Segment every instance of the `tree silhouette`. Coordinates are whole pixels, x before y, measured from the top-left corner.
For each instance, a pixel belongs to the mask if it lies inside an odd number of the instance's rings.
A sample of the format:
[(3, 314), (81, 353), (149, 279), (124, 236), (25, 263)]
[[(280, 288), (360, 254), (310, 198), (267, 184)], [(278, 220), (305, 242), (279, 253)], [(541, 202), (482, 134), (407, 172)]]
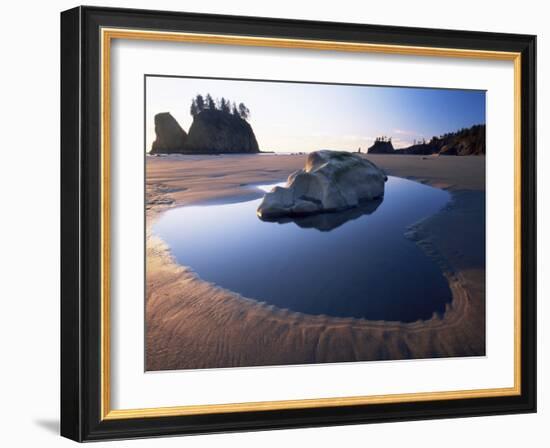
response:
[(190, 113), (194, 118), (199, 112), (196, 99), (193, 99), (191, 105), (190, 109)]
[(220, 100), (220, 110), (225, 113), (230, 113), (230, 104), (223, 96)]
[(198, 113), (202, 112), (205, 108), (205, 102), (203, 97), (201, 94), (197, 94), (196, 98), (195, 99)]
[(238, 107), (239, 112), (239, 116), (243, 119), (246, 120), (249, 118), (250, 114), (250, 110), (246, 107), (244, 103), (241, 102)]
[(238, 106), (235, 102), (222, 97), (218, 100), (213, 98), (208, 92), (204, 98), (201, 94), (198, 94), (191, 100), (190, 113), (194, 117), (206, 109), (212, 110), (216, 110), (239, 117), (246, 120), (250, 117), (250, 111), (246, 105), (241, 102)]
[(216, 110), (216, 105), (214, 100), (210, 94), (208, 93), (206, 96), (206, 108), (213, 110)]

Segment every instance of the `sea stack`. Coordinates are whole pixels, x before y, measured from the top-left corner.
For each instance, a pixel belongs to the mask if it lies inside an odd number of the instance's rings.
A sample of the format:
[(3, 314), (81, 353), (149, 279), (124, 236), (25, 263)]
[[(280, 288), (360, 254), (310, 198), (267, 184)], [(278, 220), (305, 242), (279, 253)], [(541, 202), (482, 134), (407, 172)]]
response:
[(374, 144), (370, 147), (368, 148), (367, 153), (370, 154), (391, 154), (395, 153), (395, 150), (392, 144), (391, 140), (376, 140)]
[(152, 145), (150, 154), (169, 153), (182, 153), (187, 139), (187, 135), (172, 115), (168, 112), (156, 114), (154, 118), (156, 138)]
[(248, 122), (239, 116), (221, 110), (211, 109), (206, 109), (194, 116), (193, 122), (189, 130), (189, 133), (184, 152), (198, 154), (257, 153), (260, 152), (258, 144), (252, 128)]
[(304, 169), (296, 171), (290, 175), (285, 187), (275, 187), (271, 192), (267, 193), (257, 210), (258, 216), (262, 219), (270, 220), (286, 216), (300, 216), (326, 212), (331, 212), (349, 209), (358, 206), (366, 201), (383, 198), (387, 175), (373, 163), (356, 154), (338, 151), (322, 150), (309, 153)]

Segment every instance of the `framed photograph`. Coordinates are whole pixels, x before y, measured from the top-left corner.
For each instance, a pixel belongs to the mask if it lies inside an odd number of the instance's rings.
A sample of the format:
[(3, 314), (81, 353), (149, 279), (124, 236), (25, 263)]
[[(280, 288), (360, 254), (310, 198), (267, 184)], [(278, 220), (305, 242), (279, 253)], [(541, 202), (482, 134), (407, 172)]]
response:
[(62, 328), (61, 434), (78, 441), (532, 412), (536, 411), (536, 347), (535, 36), (88, 7), (80, 7), (61, 13)]

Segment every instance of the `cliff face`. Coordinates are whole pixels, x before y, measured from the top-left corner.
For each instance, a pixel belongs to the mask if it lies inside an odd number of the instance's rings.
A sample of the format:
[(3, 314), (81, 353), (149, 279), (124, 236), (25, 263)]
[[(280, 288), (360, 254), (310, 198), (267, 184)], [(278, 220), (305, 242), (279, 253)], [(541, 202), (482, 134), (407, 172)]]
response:
[(167, 153), (182, 153), (188, 136), (169, 112), (156, 114), (154, 119), (155, 123), (155, 128), (156, 138), (152, 145), (150, 154)]
[(486, 153), (486, 129), (485, 125), (477, 125), (467, 129), (462, 130), (456, 133), (449, 134), (440, 138), (438, 143), (440, 148), (439, 153), (442, 155), (481, 155)]
[(184, 152), (189, 153), (258, 153), (259, 149), (257, 141), (253, 131), (249, 123), (238, 116), (218, 110), (212, 110), (206, 109), (195, 116), (190, 129)]
[(391, 154), (395, 152), (395, 150), (391, 142), (392, 141), (375, 141), (375, 142), (372, 146), (368, 148), (367, 153), (370, 154)]

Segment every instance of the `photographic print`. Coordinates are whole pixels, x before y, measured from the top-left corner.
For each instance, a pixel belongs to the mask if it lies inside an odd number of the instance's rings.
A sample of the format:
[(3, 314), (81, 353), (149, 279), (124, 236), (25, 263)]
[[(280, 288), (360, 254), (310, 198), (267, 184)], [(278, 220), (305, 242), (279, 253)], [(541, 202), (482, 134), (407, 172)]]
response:
[(536, 412), (536, 36), (468, 31), (87, 7), (76, 7), (61, 15), (61, 434), (73, 440), (84, 441)]
[(414, 87), (335, 84), (145, 75), (145, 110), (146, 228), (145, 367), (147, 371), (284, 365), (485, 356), (485, 203), (486, 91)]

